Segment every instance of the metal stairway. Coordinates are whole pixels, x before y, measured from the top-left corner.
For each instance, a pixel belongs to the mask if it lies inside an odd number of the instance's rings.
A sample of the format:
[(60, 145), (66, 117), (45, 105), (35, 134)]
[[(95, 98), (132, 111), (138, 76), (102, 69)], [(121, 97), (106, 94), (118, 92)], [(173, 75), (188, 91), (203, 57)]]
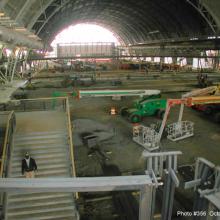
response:
[[(11, 157), (8, 177), (15, 178), (23, 178), (21, 171), (21, 161), (26, 151), (35, 159), (38, 166), (38, 170), (36, 173), (36, 178), (63, 177), (70, 177), (71, 173), (69, 155), (68, 135), (65, 130), (56, 131), (32, 132), (28, 131), (20, 132), (15, 131), (14, 144)], [(73, 194), (69, 193), (21, 193), (17, 192), (15, 193), (8, 193), (7, 197), (6, 214), (5, 219), (8, 220), (60, 220), (77, 220), (78, 216), (74, 201)]]

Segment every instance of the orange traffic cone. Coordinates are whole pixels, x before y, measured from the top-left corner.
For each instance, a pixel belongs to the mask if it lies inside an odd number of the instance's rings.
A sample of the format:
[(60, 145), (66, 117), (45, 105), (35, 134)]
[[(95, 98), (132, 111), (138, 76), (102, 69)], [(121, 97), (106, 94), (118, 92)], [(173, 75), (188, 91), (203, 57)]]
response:
[(110, 115), (111, 114), (112, 115), (116, 115), (116, 111), (115, 107), (111, 107)]

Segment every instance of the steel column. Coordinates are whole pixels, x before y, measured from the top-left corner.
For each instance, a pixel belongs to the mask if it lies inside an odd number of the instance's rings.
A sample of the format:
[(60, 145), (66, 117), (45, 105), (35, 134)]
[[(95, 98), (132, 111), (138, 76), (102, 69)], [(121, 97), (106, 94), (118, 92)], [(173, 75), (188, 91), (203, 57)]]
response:
[(139, 212), (139, 220), (151, 220), (153, 215), (153, 209), (152, 211), (154, 205), (153, 204), (153, 187), (151, 186), (144, 186), (140, 191), (140, 195)]
[(173, 203), (174, 201), (175, 188), (179, 186), (179, 181), (176, 175), (174, 170), (172, 169), (171, 168), (168, 172), (166, 169), (165, 174), (165, 181), (163, 193), (163, 197), (162, 212), (162, 220), (171, 220), (172, 218)]

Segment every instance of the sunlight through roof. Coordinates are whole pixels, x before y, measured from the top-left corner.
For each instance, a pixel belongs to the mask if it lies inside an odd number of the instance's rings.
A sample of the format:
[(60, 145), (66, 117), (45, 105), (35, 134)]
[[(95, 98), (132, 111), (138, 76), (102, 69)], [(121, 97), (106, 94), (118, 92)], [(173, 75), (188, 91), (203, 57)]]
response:
[(119, 45), (119, 42), (115, 35), (110, 31), (100, 26), (91, 24), (77, 24), (79, 25), (70, 26), (59, 33), (51, 44), (52, 47), (54, 47), (59, 43), (88, 42), (114, 42)]

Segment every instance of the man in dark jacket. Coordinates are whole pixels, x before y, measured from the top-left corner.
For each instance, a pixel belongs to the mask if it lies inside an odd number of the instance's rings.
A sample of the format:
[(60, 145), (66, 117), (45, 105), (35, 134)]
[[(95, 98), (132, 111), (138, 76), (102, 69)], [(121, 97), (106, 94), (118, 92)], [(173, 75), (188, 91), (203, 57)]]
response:
[(35, 174), (36, 169), (37, 171), (37, 166), (35, 160), (32, 158), (30, 156), (28, 152), (26, 152), (25, 155), (24, 159), (22, 161), (22, 175), (24, 175), (25, 173), (26, 178), (34, 178)]

